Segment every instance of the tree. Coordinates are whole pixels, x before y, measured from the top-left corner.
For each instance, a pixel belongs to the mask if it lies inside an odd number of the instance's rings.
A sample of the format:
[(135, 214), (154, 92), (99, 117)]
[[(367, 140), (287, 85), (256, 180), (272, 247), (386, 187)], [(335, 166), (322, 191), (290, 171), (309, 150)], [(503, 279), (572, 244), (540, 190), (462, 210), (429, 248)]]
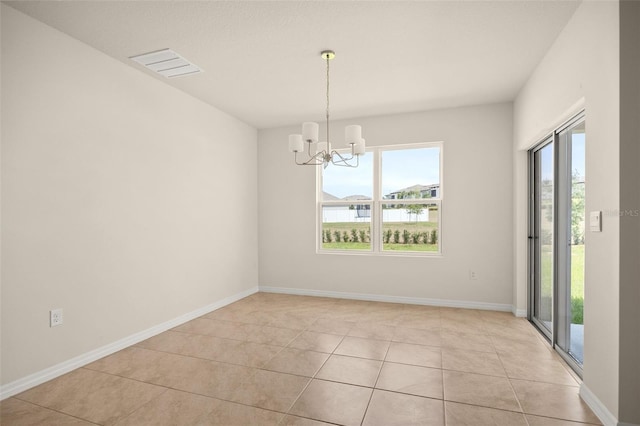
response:
[(420, 204), (409, 204), (411, 205), (406, 205), (406, 211), (410, 218), (412, 214), (415, 214), (416, 218), (416, 223), (418, 220), (418, 216), (423, 213), (424, 209), (424, 205)]
[(576, 168), (572, 174), (571, 212), (571, 239), (573, 244), (584, 244), (585, 199), (585, 188), (584, 177), (581, 176)]
[[(424, 210), (424, 205), (416, 204), (408, 204), (410, 205), (405, 205), (406, 211), (410, 218), (413, 213), (416, 217), (416, 222), (418, 221), (418, 217)], [(400, 194), (402, 199), (420, 199), (422, 196), (420, 191), (416, 190), (410, 191), (404, 191)]]

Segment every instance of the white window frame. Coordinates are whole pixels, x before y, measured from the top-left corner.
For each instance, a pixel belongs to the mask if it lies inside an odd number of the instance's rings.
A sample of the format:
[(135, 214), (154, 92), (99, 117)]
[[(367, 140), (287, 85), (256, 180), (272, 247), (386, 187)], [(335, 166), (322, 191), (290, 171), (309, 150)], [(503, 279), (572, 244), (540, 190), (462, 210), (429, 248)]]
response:
[[(359, 200), (355, 202), (350, 202), (343, 200), (323, 200), (323, 178), (322, 167), (317, 167), (316, 182), (316, 254), (336, 254), (378, 256), (423, 257), (441, 257), (443, 253), (443, 241), (442, 226), (444, 191), (443, 167), (444, 161), (444, 145), (442, 141), (367, 147), (366, 152), (373, 154), (373, 200)], [(386, 200), (382, 198), (382, 152), (387, 151), (428, 148), (439, 148), (439, 192), (437, 197), (418, 199)], [(422, 251), (401, 251), (383, 250), (382, 221), (382, 205), (391, 203), (398, 204), (435, 204), (438, 208), (438, 250), (430, 252)], [(353, 204), (370, 205), (371, 213), (371, 227), (370, 238), (371, 246), (369, 250), (326, 249), (322, 247), (323, 239), (323, 206), (340, 206)], [(328, 167), (336, 167), (332, 165)]]

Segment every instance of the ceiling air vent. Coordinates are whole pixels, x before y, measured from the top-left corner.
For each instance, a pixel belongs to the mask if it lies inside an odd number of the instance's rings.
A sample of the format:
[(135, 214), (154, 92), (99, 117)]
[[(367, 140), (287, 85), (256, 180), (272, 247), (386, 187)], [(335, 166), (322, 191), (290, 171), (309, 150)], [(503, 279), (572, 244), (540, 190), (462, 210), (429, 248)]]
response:
[(132, 60), (165, 77), (170, 78), (203, 72), (201, 69), (170, 49), (163, 49), (156, 51), (142, 54), (130, 57)]

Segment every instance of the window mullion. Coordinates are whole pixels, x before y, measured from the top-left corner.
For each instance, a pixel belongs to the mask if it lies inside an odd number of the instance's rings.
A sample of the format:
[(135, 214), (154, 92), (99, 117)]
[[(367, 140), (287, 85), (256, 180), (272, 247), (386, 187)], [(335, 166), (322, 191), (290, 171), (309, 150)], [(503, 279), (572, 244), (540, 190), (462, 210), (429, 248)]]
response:
[(382, 240), (381, 236), (382, 230), (382, 207), (380, 201), (382, 197), (381, 192), (381, 159), (380, 150), (376, 148), (373, 152), (374, 156), (373, 163), (374, 163), (373, 172), (373, 195), (374, 205), (372, 221), (372, 248), (374, 252), (382, 252)]
[(318, 252), (322, 249), (323, 233), (323, 190), (323, 175), (322, 171), (320, 167), (316, 167), (316, 233), (316, 252)]

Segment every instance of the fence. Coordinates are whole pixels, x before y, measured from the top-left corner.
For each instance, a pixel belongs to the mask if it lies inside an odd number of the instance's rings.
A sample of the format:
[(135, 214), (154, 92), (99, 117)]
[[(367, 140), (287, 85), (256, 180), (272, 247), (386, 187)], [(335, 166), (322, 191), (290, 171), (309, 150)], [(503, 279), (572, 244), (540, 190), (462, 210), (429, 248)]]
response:
[[(348, 206), (323, 206), (323, 223), (366, 223), (371, 221), (370, 214), (370, 210), (363, 210), (349, 209)], [(437, 209), (425, 207), (421, 214), (408, 213), (407, 208), (393, 209), (383, 209), (383, 222), (414, 222), (437, 221)]]

